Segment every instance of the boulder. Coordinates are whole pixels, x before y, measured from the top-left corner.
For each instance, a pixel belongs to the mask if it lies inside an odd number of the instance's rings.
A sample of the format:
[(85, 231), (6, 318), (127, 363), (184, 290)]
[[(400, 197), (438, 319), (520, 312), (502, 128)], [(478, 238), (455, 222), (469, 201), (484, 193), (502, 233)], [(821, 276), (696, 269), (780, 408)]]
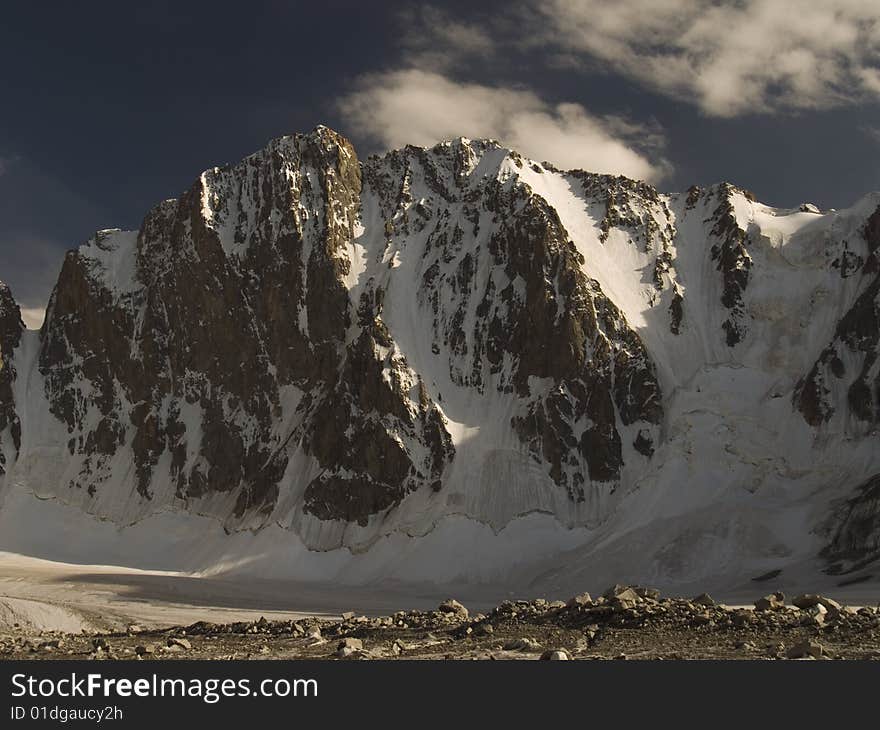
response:
[(606, 591), (603, 597), (608, 601), (623, 606), (629, 606), (639, 602), (641, 598), (635, 589), (627, 586), (616, 585)]
[(537, 652), (541, 651), (541, 645), (536, 641), (528, 637), (522, 637), (506, 643), (503, 648), (508, 651)]
[(585, 592), (570, 598), (565, 605), (570, 608), (574, 608), (592, 605), (592, 599), (590, 594)]
[(821, 604), (817, 604), (805, 610), (807, 611), (808, 617), (806, 623), (818, 625), (823, 625), (828, 613), (827, 609)]
[(555, 650), (550, 650), (546, 651), (541, 655), (540, 660), (570, 660), (571, 658), (567, 650), (563, 649), (559, 649)]
[(780, 592), (778, 592), (762, 597), (754, 602), (755, 610), (760, 611), (779, 610), (785, 607), (784, 599), (784, 594)]
[(820, 643), (809, 640), (804, 640), (788, 649), (786, 653), (787, 658), (792, 659), (810, 658), (819, 659), (823, 657), (825, 653), (824, 648)]
[(359, 639), (351, 637), (347, 637), (339, 642), (337, 646), (336, 656), (340, 658), (345, 658), (353, 655), (357, 653), (363, 652), (363, 642)]
[(802, 609), (808, 609), (821, 604), (827, 611), (839, 611), (841, 608), (841, 604), (834, 600), (818, 594), (803, 594), (797, 596), (792, 599), (792, 604)]
[(467, 619), (469, 615), (469, 612), (467, 608), (455, 599), (449, 599), (438, 605), (438, 610), (442, 613), (449, 614), (453, 614), (463, 619)]
[(834, 600), (820, 595), (820, 600), (819, 604), (825, 607), (827, 611), (831, 613), (835, 613), (843, 611), (845, 607), (844, 608), (841, 604)]
[(629, 586), (619, 584), (615, 584), (609, 588), (603, 593), (603, 597), (608, 600), (615, 598), (630, 591), (636, 596), (635, 591)]

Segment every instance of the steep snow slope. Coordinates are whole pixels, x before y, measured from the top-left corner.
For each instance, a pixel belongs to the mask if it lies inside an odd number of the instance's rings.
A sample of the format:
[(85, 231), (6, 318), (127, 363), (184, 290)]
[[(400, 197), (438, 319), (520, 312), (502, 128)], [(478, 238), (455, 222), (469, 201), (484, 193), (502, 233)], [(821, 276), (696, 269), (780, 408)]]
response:
[[(627, 178), (555, 170), (488, 141), (455, 140), (427, 149), (409, 147), (360, 163), (349, 142), (322, 127), (309, 135), (282, 138), (233, 167), (209, 169), (182, 198), (157, 205), (138, 232), (103, 231), (67, 257), (40, 335), (21, 331), (11, 294), (2, 299), (0, 410), (5, 473), (0, 491), (0, 548), (58, 552), (53, 537), (25, 529), (42, 510), (67, 520), (64, 504), (115, 526), (85, 530), (73, 552), (90, 562), (107, 562), (102, 552), (119, 550), (129, 564), (198, 570), (243, 569), (317, 579), (561, 580), (557, 563), (565, 550), (566, 574), (590, 577), (613, 572), (666, 584), (715, 575), (732, 582), (781, 564), (821, 567), (820, 552), (840, 571), (876, 558), (880, 529), (873, 492), (857, 489), (880, 471), (877, 443), (880, 195), (868, 195), (847, 211), (774, 210), (727, 183), (671, 196)], [(186, 549), (139, 560), (147, 535), (167, 536), (173, 522), (187, 532)]]

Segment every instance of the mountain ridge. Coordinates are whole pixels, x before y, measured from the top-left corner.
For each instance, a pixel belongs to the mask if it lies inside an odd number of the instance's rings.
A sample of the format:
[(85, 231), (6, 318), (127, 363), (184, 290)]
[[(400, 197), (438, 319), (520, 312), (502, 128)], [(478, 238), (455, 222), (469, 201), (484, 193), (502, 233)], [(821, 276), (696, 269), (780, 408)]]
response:
[[(820, 554), (819, 532), (835, 533), (824, 554), (831, 565), (873, 557), (880, 522), (865, 508), (835, 511), (835, 500), (853, 497), (880, 469), (875, 440), (880, 398), (877, 250), (880, 197), (870, 194), (845, 211), (771, 209), (730, 183), (665, 195), (646, 183), (534, 163), (492, 141), (461, 138), (429, 148), (407, 147), (360, 162), (351, 143), (325, 126), (309, 134), (281, 137), (234, 165), (206, 170), (182, 196), (153, 207), (138, 232), (104, 230), (67, 256), (30, 359), (24, 356), (8, 290), (2, 301), (1, 437), (5, 472), (0, 493), (24, 488), (124, 526), (167, 510), (210, 516), (231, 533), (276, 525), (297, 535), (310, 550), (363, 552), (392, 535), (429, 535), (441, 521), (459, 517), (500, 531), (528, 514), (547, 515), (594, 546), (670, 516), (693, 529), (688, 516), (714, 504), (721, 515), (747, 493), (768, 516), (740, 516), (746, 532), (767, 521), (789, 536), (760, 548), (746, 563), (780, 552), (805, 559)], [(796, 505), (815, 492), (800, 523), (790, 525), (778, 503)], [(657, 565), (662, 544), (644, 548), (643, 564)], [(642, 514), (658, 499), (658, 515)], [(721, 539), (739, 546), (743, 535)]]

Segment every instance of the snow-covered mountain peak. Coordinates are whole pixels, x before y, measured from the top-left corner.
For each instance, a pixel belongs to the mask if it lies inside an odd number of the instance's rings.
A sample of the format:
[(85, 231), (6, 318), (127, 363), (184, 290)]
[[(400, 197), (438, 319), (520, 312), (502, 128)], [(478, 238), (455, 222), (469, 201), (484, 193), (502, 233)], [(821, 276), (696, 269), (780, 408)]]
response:
[[(327, 127), (279, 138), (238, 163), (205, 170), (181, 196), (152, 208), (138, 231), (104, 230), (66, 257), (40, 334), (24, 342), (14, 299), (0, 286), (0, 447), (5, 473), (0, 492), (31, 492), (123, 526), (171, 514), (211, 519), (233, 534), (273, 529), (314, 550), (378, 554), (411, 539), (442, 555), (451, 534), (494, 535), (545, 519), (546, 533), (530, 544), (545, 552), (581, 544), (586, 557), (637, 534), (643, 559), (666, 575), (688, 557), (697, 524), (718, 532), (722, 551), (746, 550), (758, 565), (771, 553), (806, 558), (819, 552), (821, 530), (830, 530), (828, 559), (845, 562), (880, 545), (880, 521), (863, 536), (870, 498), (839, 514), (833, 504), (880, 471), (876, 441), (880, 407), (880, 197), (874, 193), (847, 210), (776, 209), (728, 182), (669, 195), (644, 182), (535, 163), (492, 140), (455, 139), (426, 148), (409, 146), (361, 161), (350, 142)], [(376, 570), (394, 575), (399, 566), (392, 555)], [(499, 544), (482, 538), (472, 560)]]

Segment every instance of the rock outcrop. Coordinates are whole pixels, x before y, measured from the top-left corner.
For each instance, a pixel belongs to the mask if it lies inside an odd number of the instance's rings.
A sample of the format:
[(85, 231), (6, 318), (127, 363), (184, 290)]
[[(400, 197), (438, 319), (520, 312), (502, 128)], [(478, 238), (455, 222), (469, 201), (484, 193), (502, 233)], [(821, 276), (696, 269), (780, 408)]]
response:
[(24, 325), (21, 318), (20, 309), (14, 299), (8, 286), (0, 281), (0, 433), (3, 439), (0, 454), (0, 474), (5, 474), (7, 461), (17, 458), (21, 445), (21, 423), (17, 413), (13, 392), (13, 385), (17, 375), (14, 358), (15, 350), (19, 346)]
[[(880, 205), (866, 221), (861, 233), (867, 248), (867, 254), (862, 264), (862, 257), (857, 257), (860, 278), (865, 281), (865, 285), (852, 305), (839, 320), (832, 338), (798, 388), (796, 404), (804, 417), (812, 426), (819, 426), (829, 421), (838, 409), (844, 411), (853, 418), (846, 428), (860, 432), (875, 429), (880, 419)], [(848, 270), (843, 266), (841, 276), (848, 276)]]
[(293, 443), (315, 460), (318, 473), (305, 485), (303, 510), (326, 520), (361, 521), (398, 503), (411, 489), (437, 483), (454, 450), (440, 414), (396, 349), (381, 320), (381, 291), (363, 291), (356, 302), (345, 284), (352, 268), (351, 245), (360, 212), (361, 172), (353, 147), (332, 131), (322, 128), (311, 135), (284, 138), (232, 168), (208, 170), (179, 200), (165, 201), (149, 213), (137, 235), (107, 230), (67, 256), (50, 305), (39, 359), (51, 412), (67, 426), (69, 451), (82, 465), (69, 487), (97, 492), (104, 485), (116, 490), (114, 456), (120, 448), (129, 449), (134, 468), (134, 486), (143, 501), (153, 501), (161, 483), (171, 481), (175, 498), (187, 503), (215, 494), (228, 495), (232, 521), (254, 514), (271, 515)]

